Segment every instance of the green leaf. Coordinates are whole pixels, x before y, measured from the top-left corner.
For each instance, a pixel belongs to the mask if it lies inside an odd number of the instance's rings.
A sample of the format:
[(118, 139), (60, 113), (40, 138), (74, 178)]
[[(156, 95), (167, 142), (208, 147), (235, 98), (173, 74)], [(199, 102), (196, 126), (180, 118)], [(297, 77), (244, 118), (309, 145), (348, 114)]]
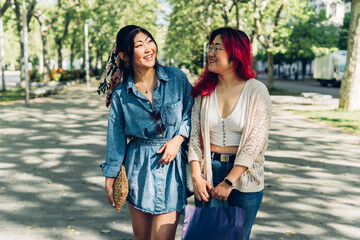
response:
[(111, 231), (112, 230), (104, 229), (99, 231), (103, 234), (109, 234)]

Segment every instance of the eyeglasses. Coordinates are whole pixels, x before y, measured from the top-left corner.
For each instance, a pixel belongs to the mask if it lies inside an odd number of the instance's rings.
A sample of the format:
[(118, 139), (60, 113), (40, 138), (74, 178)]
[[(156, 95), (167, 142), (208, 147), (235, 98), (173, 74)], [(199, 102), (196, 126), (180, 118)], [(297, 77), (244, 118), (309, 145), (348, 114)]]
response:
[(161, 120), (161, 116), (160, 112), (159, 112), (154, 111), (150, 113), (151, 119), (157, 122), (160, 121), (156, 126), (156, 131), (161, 134), (165, 133), (166, 127), (162, 122)]
[(224, 50), (224, 48), (214, 47), (216, 46), (210, 45), (209, 45), (207, 49), (209, 54), (210, 50), (214, 55), (217, 55), (219, 51)]

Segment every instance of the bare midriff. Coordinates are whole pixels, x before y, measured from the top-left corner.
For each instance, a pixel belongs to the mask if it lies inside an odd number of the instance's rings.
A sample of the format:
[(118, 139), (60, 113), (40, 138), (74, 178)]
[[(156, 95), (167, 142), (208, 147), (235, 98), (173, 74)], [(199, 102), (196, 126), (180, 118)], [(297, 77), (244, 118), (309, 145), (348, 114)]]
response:
[(214, 152), (222, 154), (236, 154), (238, 150), (238, 146), (230, 146), (222, 147), (217, 145), (211, 144), (210, 145), (211, 152)]

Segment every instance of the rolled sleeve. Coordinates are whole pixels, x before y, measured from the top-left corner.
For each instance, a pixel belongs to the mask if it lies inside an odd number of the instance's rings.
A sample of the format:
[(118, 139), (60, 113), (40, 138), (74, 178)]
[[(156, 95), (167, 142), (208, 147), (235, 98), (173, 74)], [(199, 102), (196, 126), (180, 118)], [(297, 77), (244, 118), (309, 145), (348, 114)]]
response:
[(101, 166), (98, 167), (101, 167), (103, 172), (103, 176), (108, 177), (115, 177), (113, 178), (117, 177), (117, 176), (120, 171), (120, 165), (116, 164), (117, 165), (113, 165), (107, 164), (106, 162), (99, 165)]
[(177, 131), (176, 132), (177, 135), (180, 135), (186, 138), (189, 138), (190, 134), (191, 116), (191, 111), (193, 104), (194, 101), (192, 96), (191, 95), (192, 86), (183, 72), (182, 75), (182, 82), (184, 83), (183, 92), (183, 105), (182, 118)]
[(180, 135), (186, 138), (189, 138), (190, 131), (190, 127), (188, 126), (180, 126), (179, 130), (177, 131), (177, 135)]
[(108, 177), (116, 177), (119, 173), (122, 162), (123, 162), (126, 150), (126, 139), (124, 125), (124, 117), (119, 98), (114, 94), (111, 104), (108, 121), (107, 137), (106, 150), (106, 162), (99, 164), (103, 172), (103, 176)]

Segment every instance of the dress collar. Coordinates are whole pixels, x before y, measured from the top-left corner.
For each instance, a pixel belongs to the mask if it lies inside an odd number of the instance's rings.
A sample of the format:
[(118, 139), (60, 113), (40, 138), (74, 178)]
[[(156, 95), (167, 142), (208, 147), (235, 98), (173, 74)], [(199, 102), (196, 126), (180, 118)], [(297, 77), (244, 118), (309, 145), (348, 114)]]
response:
[[(163, 67), (157, 64), (156, 63), (154, 67), (157, 73), (158, 80), (165, 81), (163, 82), (168, 82), (169, 80), (169, 78)], [(135, 86), (133, 79), (133, 75), (131, 74), (130, 74), (127, 80), (127, 91), (128, 93), (130, 89), (133, 90), (134, 90)], [(157, 81), (157, 85), (156, 87), (157, 89), (160, 85), (160, 81)]]

